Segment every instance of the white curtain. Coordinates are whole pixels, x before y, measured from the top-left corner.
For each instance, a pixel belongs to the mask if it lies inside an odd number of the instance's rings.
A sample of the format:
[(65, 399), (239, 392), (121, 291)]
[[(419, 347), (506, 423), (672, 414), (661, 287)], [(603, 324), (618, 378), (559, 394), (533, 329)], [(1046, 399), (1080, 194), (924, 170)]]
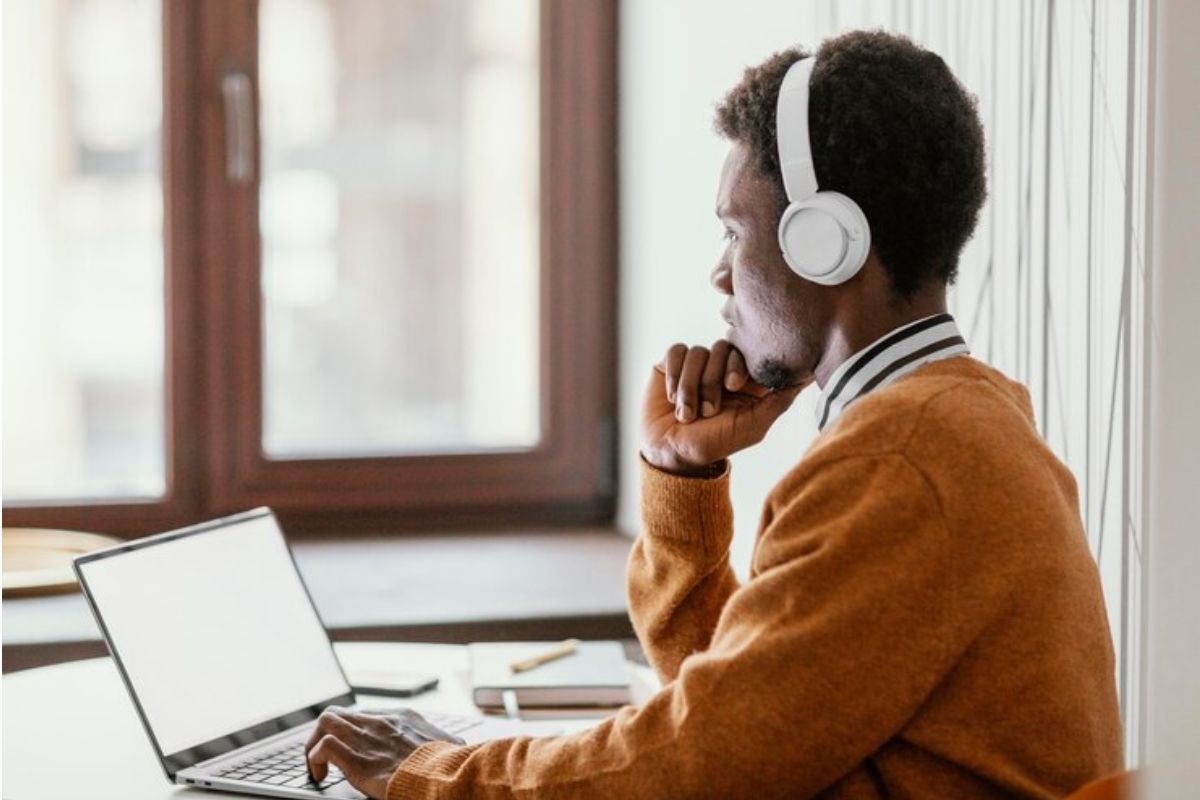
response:
[(1142, 0), (829, 0), (812, 4), (813, 23), (821, 39), (843, 30), (880, 27), (905, 33), (941, 55), (978, 100), (988, 142), (989, 197), (975, 235), (965, 251), (951, 304), (974, 354), (1030, 387), (1042, 436), (1077, 476), (1081, 510), (1090, 545), (1101, 571), (1116, 649), (1128, 762), (1133, 766), (1143, 760), (1144, 574), (1142, 455), (1144, 444), (1145, 346), (1153, 331), (1146, 309), (1146, 260), (1145, 143), (1147, 4)]

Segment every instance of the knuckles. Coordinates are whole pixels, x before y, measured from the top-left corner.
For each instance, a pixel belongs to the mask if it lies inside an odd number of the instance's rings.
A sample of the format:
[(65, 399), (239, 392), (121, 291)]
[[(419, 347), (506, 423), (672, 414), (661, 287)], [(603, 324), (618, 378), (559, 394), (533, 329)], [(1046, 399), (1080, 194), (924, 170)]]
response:
[(329, 706), (322, 711), (318, 718), (319, 721), (329, 721), (343, 718), (351, 713), (348, 708), (340, 706)]

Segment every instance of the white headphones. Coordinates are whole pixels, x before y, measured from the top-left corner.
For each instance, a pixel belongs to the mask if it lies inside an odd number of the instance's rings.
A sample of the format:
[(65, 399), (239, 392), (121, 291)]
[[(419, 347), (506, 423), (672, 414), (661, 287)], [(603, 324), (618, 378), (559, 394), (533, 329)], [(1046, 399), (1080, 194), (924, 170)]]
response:
[(780, 90), (777, 108), (777, 141), (782, 179), (789, 203), (780, 220), (778, 231), (779, 244), (785, 260), (795, 273), (810, 281), (829, 286), (844, 283), (856, 275), (867, 258), (871, 240), (868, 222), (860, 207), (849, 196), (833, 191), (819, 191), (811, 151), (808, 121), (809, 84), (815, 58), (809, 57), (795, 62), (786, 74)]

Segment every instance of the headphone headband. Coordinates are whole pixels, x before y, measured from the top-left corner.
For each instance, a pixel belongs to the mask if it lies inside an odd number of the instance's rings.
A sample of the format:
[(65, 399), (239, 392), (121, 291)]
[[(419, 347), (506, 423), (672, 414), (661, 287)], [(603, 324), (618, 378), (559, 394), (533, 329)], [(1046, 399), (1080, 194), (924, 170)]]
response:
[(776, 135), (782, 179), (789, 203), (795, 203), (809, 198), (817, 193), (818, 187), (811, 150), (808, 121), (809, 82), (816, 58), (810, 56), (797, 61), (790, 66), (781, 86), (777, 106)]
[(809, 56), (790, 65), (781, 86), (776, 111), (776, 135), (781, 175), (789, 203), (779, 222), (778, 237), (783, 258), (792, 270), (801, 277), (821, 285), (836, 285), (844, 283), (856, 275), (867, 259), (870, 245), (870, 228), (864, 213), (854, 200), (838, 192), (819, 190), (812, 156), (808, 123), (809, 85), (815, 59)]

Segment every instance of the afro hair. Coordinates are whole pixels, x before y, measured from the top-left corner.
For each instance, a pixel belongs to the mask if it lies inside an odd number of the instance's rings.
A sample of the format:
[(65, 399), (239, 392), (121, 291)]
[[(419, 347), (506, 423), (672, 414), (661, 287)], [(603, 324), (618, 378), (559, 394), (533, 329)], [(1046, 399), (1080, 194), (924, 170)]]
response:
[[(809, 128), (815, 170), (820, 189), (838, 191), (856, 200), (871, 225), (872, 242), (898, 296), (908, 298), (935, 281), (945, 286), (954, 282), (961, 250), (973, 232), (986, 194), (985, 143), (974, 97), (966, 91), (939, 56), (921, 48), (905, 37), (880, 31), (855, 31), (824, 41), (817, 54), (810, 85)], [(716, 109), (715, 127), (722, 136), (747, 146), (760, 171), (777, 185), (781, 212), (786, 201), (779, 164), (776, 136), (776, 105), (782, 80), (791, 65), (809, 54), (790, 48), (745, 71), (742, 81), (730, 91)]]

